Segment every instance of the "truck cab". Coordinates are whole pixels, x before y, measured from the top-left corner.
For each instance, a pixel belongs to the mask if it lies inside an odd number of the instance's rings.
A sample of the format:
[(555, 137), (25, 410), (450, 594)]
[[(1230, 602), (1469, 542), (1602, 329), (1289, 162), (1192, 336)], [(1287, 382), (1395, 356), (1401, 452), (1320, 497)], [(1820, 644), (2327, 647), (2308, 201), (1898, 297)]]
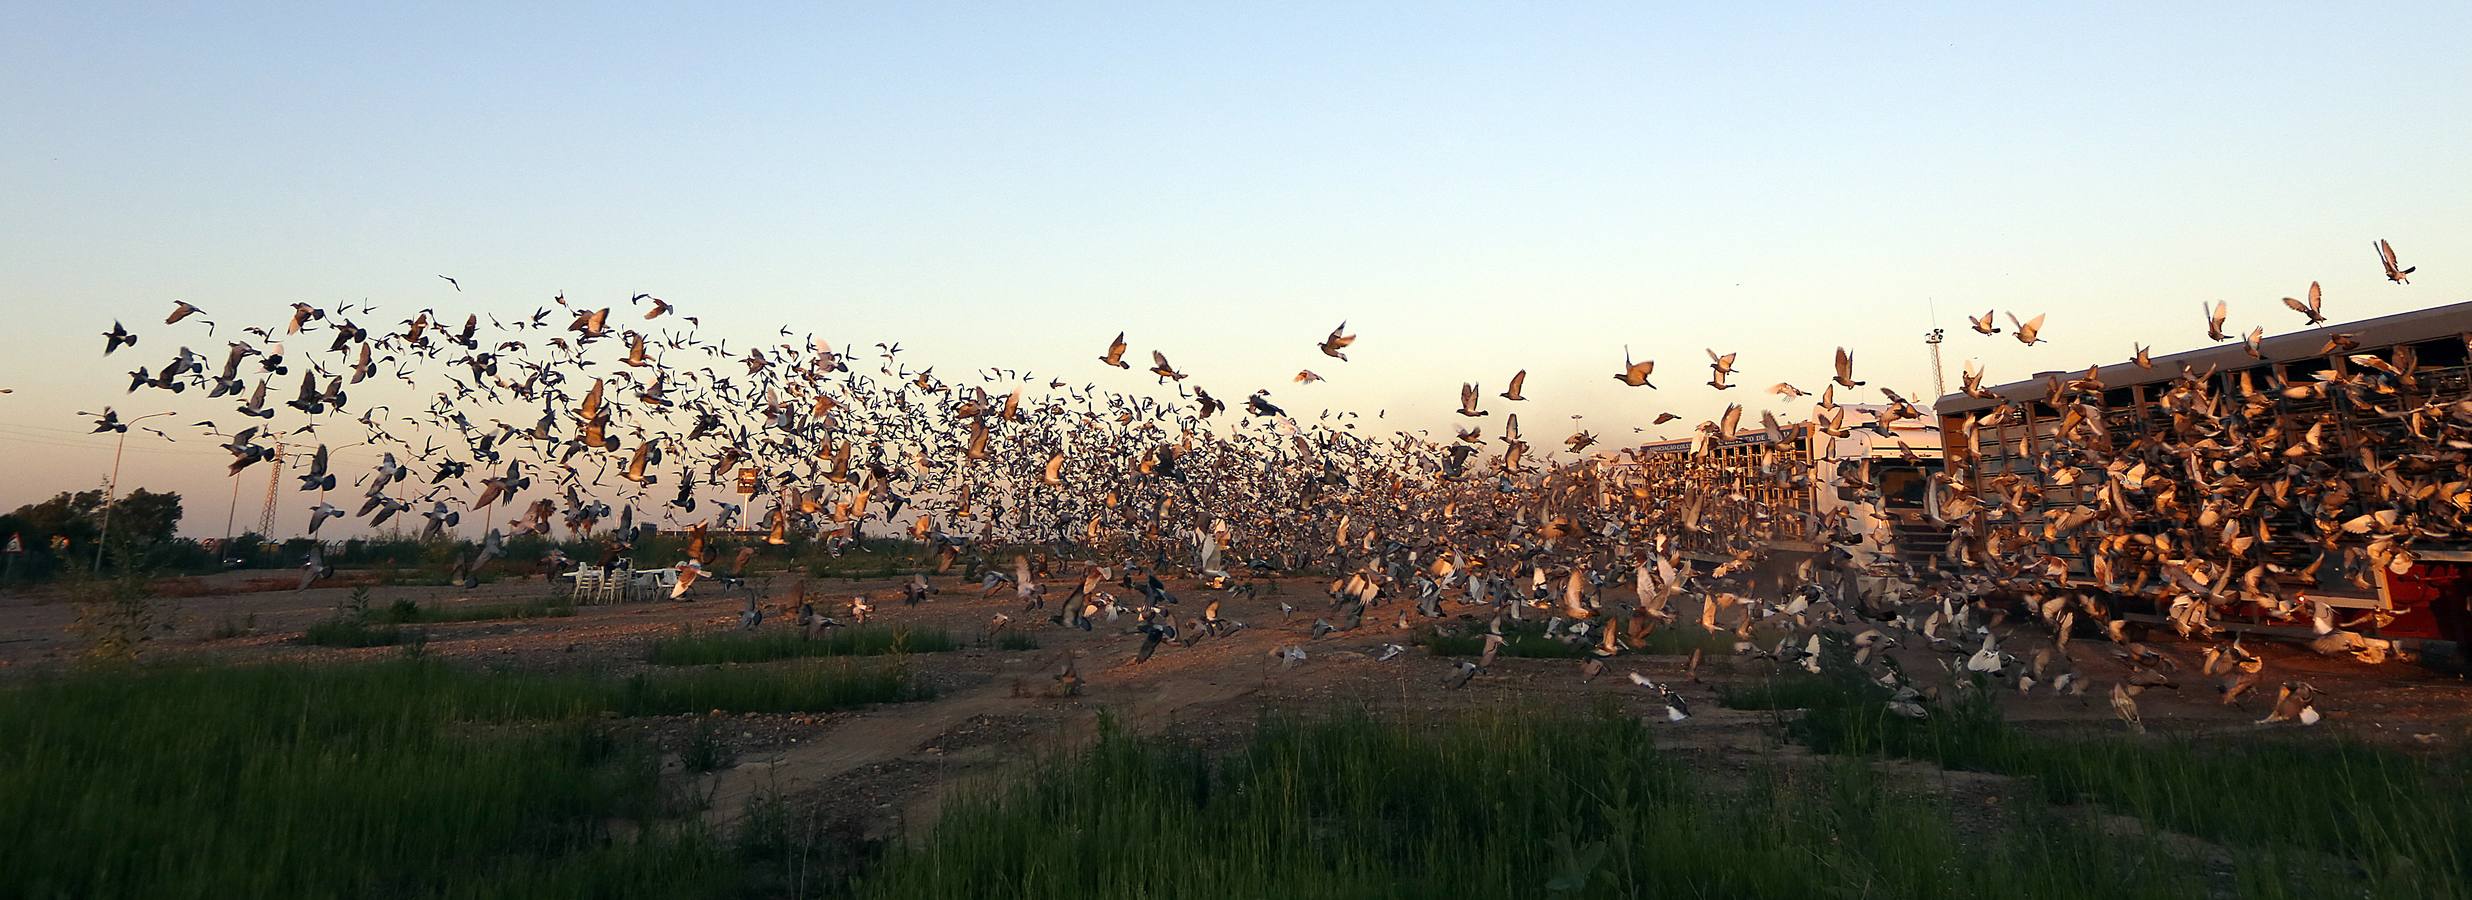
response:
[[(1819, 492), (1817, 513), (1840, 512), (1861, 539), (1847, 549), (1866, 573), (1885, 577), (1903, 574), (1912, 567), (1926, 566), (1948, 546), (1948, 530), (1937, 521), (1934, 474), (1943, 470), (1940, 430), (1934, 422), (1907, 419), (1892, 424), (1885, 435), (1872, 428), (1851, 428), (1846, 437), (1833, 437), (1817, 429), (1811, 431), (1812, 455), (1821, 472), (1833, 474), (1829, 490)], [(1870, 418), (1879, 407), (1849, 405), (1847, 419)]]

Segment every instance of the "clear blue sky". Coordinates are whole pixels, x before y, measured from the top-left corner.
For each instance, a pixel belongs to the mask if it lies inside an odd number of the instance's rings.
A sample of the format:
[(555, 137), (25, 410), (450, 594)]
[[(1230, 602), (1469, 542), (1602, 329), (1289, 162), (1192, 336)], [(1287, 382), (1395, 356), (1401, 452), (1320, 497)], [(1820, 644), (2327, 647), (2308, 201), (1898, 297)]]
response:
[[(1573, 415), (1619, 438), (1664, 408), (1696, 421), (1781, 379), (1817, 388), (1835, 344), (1854, 346), (1866, 378), (1929, 394), (1919, 333), (1989, 307), (2050, 314), (2047, 346), (1953, 334), (1950, 365), (1979, 356), (1998, 381), (2124, 357), (2134, 339), (2171, 351), (2203, 342), (2200, 302), (2229, 299), (2236, 327), (2298, 325), (2275, 300), (2321, 280), (2337, 321), (2472, 298), (2472, 6), (2457, 1), (2342, 12), (2321, 4), (1952, 5), (1939, 7), (1327, 4), (754, 7), (353, 10), (20, 4), (0, 20), (0, 302), (12, 324), (0, 337), (1, 507), (98, 481), (110, 458), (72, 412), (109, 403), (143, 413), (119, 373), (202, 337), (160, 326), (173, 297), (199, 304), (232, 326), (273, 321), (288, 302), (374, 301), (384, 310), (529, 311), (555, 292), (603, 304), (648, 290), (742, 339), (787, 323), (846, 341), (901, 340), (923, 365), (1016, 365), (1127, 389), (1143, 382), (1090, 360), (1121, 329), (1139, 355), (1160, 346), (1223, 398), (1270, 386), (1291, 409), (1382, 408), (1409, 426), (1443, 426), (1460, 382), (1531, 370), (1523, 425), (1542, 444)], [(165, 447), (135, 439), (123, 483), (190, 492), (192, 532), (220, 533), (227, 487), (208, 441)], [(1625, 345), (1660, 362), (1662, 392), (1629, 391), (1609, 381)], [(2383, 236), (2424, 273), (2406, 288), (2383, 283), (2368, 245)], [(1708, 390), (1702, 347), (1740, 351), (1743, 390)], [(159, 339), (105, 361), (97, 335), (116, 317)], [(1363, 336), (1344, 365), (1309, 347), (1343, 317)], [(1329, 383), (1288, 383), (1305, 366)]]

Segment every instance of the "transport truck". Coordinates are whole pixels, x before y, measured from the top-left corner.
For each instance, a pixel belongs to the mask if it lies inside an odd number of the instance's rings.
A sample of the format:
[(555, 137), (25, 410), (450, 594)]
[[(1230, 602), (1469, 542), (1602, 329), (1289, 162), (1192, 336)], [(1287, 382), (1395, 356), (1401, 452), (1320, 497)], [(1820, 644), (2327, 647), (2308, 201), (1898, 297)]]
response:
[(1913, 569), (1944, 554), (1950, 531), (1932, 519), (1933, 475), (1943, 468), (1940, 427), (1932, 418), (1897, 417), (1887, 405), (1841, 404), (1822, 418), (1743, 431), (1730, 436), (1707, 432), (1691, 438), (1651, 442), (1604, 459), (1601, 478), (1607, 491), (1670, 505), (1685, 557), (1718, 564), (1754, 547), (1773, 565), (1790, 566), (1836, 549), (1848, 554), (1870, 592), (1913, 579)]
[[(2472, 422), (2472, 301), (2264, 338), (2253, 346), (2238, 340), (2172, 355), (2039, 374), (2029, 380), (1940, 397), (1936, 404), (1948, 492), (1994, 508), (2002, 537), (2028, 540), (2027, 553), (2049, 561), (2043, 574), (2055, 587), (2101, 591), (2131, 606), (2157, 604), (2192, 585), (2162, 568), (2188, 548), (2170, 546), (2170, 537), (2198, 531), (2210, 545), (2218, 526), (2233, 552), (2221, 579), (2264, 572), (2300, 602), (2284, 615), (2255, 615), (2260, 624), (2322, 625), (2329, 610), (2380, 638), (2467, 640), (2467, 597), (2472, 595), (2472, 532), (2457, 526), (2472, 516), (2464, 425)], [(2143, 479), (2160, 475), (2178, 510), (2205, 503), (2222, 509), (2220, 527), (2198, 507), (2205, 530), (2176, 525), (2170, 517), (2108, 525), (2111, 543), (2078, 535), (2070, 523), (2136, 492), (2140, 508), (2159, 501)], [(2160, 550), (2121, 555), (2120, 541), (2144, 541)], [(2270, 613), (2269, 604), (2249, 603), (2249, 612)], [(2218, 580), (2208, 590), (2241, 591)]]

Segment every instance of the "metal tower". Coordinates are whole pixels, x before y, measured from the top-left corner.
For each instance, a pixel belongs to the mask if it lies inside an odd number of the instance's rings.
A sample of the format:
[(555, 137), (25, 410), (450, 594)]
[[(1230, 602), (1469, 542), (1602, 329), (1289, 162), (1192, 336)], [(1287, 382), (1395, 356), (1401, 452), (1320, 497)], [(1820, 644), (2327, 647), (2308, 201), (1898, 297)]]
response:
[(257, 527), (258, 534), (270, 540), (274, 540), (273, 530), (277, 509), (277, 497), (285, 458), (283, 454), (284, 445), (278, 441), (271, 463), (267, 488)]

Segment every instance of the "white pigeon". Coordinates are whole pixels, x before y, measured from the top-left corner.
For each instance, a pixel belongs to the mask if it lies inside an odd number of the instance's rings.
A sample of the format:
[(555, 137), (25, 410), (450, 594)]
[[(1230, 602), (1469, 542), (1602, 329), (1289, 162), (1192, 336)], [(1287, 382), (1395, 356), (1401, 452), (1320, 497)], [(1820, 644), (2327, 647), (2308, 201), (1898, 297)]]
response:
[(1996, 647), (1996, 637), (1986, 631), (1982, 647), (1967, 660), (1965, 667), (1969, 672), (1984, 673), (1997, 673), (2002, 667), (2002, 662)]

